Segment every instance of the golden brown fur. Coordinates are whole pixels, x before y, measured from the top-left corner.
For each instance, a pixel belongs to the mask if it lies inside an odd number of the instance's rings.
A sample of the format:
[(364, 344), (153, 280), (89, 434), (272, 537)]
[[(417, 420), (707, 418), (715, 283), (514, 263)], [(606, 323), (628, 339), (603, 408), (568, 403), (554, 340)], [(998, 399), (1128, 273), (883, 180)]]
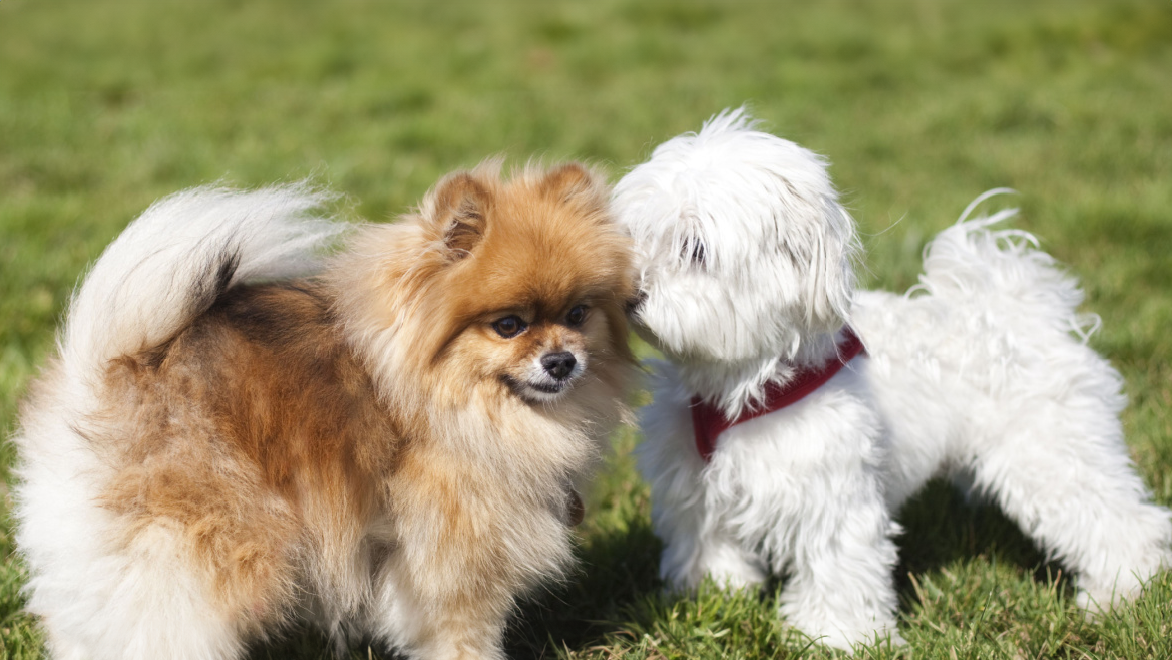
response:
[[(101, 482), (100, 506), (115, 518), (109, 551), (134, 558), (137, 548), (163, 537), (176, 548), (214, 608), (242, 638), (266, 632), (307, 611), (332, 633), (352, 629), (382, 637), (417, 658), (499, 657), (502, 628), (515, 599), (540, 581), (558, 576), (571, 558), (569, 525), (581, 517), (574, 486), (599, 453), (599, 443), (623, 414), (624, 386), (632, 366), (622, 305), (632, 294), (628, 247), (608, 218), (608, 190), (597, 175), (574, 163), (548, 171), (531, 168), (504, 182), (491, 164), (441, 180), (416, 213), (393, 225), (361, 227), (318, 278), (232, 287), (167, 343), (111, 361), (98, 394), (101, 408), (87, 419), (85, 435), (110, 472)], [(545, 355), (561, 352), (577, 356), (579, 375), (550, 385), (539, 372)], [(494, 325), (507, 316), (520, 320), (525, 330), (505, 338)]]

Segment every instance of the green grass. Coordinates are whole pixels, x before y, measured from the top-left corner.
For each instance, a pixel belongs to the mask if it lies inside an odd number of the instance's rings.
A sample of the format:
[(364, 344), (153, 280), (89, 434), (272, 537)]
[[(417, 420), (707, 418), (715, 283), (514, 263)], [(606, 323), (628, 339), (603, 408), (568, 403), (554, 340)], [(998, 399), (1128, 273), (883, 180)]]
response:
[[(177, 0), (0, 0), (0, 428), (10, 432), (21, 392), (52, 347), (54, 325), (81, 270), (134, 215), (166, 192), (218, 179), (249, 186), (311, 175), (348, 195), (358, 215), (383, 221), (408, 208), (445, 171), (503, 152), (515, 163), (531, 157), (590, 159), (618, 175), (663, 139), (698, 126), (712, 112), (747, 100), (772, 129), (831, 157), (835, 177), (865, 234), (867, 284), (900, 289), (914, 283), (923, 244), (987, 187), (1014, 186), (1024, 213), (1020, 223), (1084, 280), (1090, 309), (1106, 321), (1093, 343), (1123, 371), (1132, 401), (1124, 417), (1135, 460), (1160, 503), (1172, 504), (1172, 23), (1167, 0), (1061, 0), (971, 2), (919, 0), (807, 2), (665, 0), (525, 3), (521, 2)], [(993, 509), (969, 507), (944, 485), (934, 484), (902, 513), (901, 628), (909, 647), (866, 651), (875, 658), (1172, 658), (1172, 578), (1162, 577), (1136, 605), (1089, 623), (1073, 608), (1070, 582)], [(515, 657), (632, 658), (817, 658), (831, 655), (785, 627), (772, 613), (777, 584), (759, 594), (726, 595), (709, 589), (687, 600), (659, 596), (655, 575), (658, 546), (648, 527), (648, 497), (627, 456), (637, 439), (627, 434), (599, 484), (582, 537), (583, 570), (525, 606), (509, 634)], [(6, 522), (0, 525), (0, 658), (40, 658), (40, 633), (21, 607), (22, 570)], [(277, 646), (256, 649), (255, 657), (326, 657), (325, 643), (308, 630)], [(13, 459), (7, 446), (0, 455), (2, 471)]]

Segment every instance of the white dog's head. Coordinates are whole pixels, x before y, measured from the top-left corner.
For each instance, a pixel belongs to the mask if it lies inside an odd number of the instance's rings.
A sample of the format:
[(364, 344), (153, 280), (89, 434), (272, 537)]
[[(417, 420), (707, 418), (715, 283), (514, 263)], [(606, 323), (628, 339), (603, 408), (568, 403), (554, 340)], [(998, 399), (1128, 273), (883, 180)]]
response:
[(754, 129), (755, 122), (741, 109), (723, 112), (707, 121), (700, 132), (680, 135), (658, 146), (648, 161), (636, 167), (617, 184), (614, 197), (616, 216), (634, 238), (641, 275), (642, 302), (631, 313), (639, 333), (677, 362), (741, 362), (772, 358), (793, 359), (811, 339), (837, 330), (847, 318), (854, 282), (852, 263), (857, 246), (852, 218), (840, 205), (822, 157), (794, 143)]

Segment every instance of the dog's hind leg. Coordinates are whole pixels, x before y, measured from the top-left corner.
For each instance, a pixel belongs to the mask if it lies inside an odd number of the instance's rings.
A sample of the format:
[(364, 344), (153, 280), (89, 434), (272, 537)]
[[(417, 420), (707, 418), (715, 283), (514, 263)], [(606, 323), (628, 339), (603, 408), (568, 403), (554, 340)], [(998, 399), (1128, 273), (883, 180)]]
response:
[(239, 630), (211, 600), (202, 577), (181, 557), (187, 552), (171, 529), (154, 527), (138, 532), (136, 539), (117, 554), (85, 556), (83, 552), (74, 552), (78, 581), (67, 583), (60, 574), (40, 574), (33, 606), (43, 617), (50, 655), (59, 660), (153, 660), (158, 658), (231, 660), (242, 657), (246, 648)]
[[(186, 460), (168, 470), (130, 469), (113, 476), (107, 462), (90, 450), (104, 436), (79, 434), (82, 425), (48, 407), (26, 416), (22, 443), (25, 449), (17, 512), (21, 522), (18, 539), (30, 569), (28, 610), (41, 619), (51, 656), (60, 660), (234, 659), (244, 654), (243, 631), (216, 601), (214, 572), (192, 555), (193, 541), (205, 541), (217, 536), (209, 525), (184, 525), (173, 512), (177, 508), (197, 509), (207, 501), (233, 492), (222, 483), (192, 492), (194, 498), (179, 498), (176, 484), (188, 480), (200, 467)], [(224, 562), (257, 563), (256, 555), (213, 553)], [(171, 512), (160, 511), (163, 498), (172, 502)], [(240, 588), (237, 579), (224, 581), (229, 588)]]
[(1114, 406), (1093, 395), (1028, 402), (1011, 425), (998, 432), (987, 432), (972, 444), (974, 486), (991, 497), (1045, 551), (1059, 560), (1078, 577), (1078, 604), (1089, 609), (1109, 609), (1118, 599), (1134, 597), (1146, 580), (1159, 570), (1172, 565), (1170, 511), (1151, 502), (1149, 493), (1131, 463)]

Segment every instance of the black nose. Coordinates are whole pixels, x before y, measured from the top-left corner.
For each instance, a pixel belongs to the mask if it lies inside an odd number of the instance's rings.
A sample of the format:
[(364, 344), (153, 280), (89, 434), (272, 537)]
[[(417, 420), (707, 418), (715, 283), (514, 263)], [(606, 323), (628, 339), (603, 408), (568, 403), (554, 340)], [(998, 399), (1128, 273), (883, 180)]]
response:
[(575, 357), (571, 352), (562, 352), (547, 354), (541, 358), (541, 363), (543, 367), (549, 375), (558, 380), (562, 380), (572, 372), (577, 362)]

